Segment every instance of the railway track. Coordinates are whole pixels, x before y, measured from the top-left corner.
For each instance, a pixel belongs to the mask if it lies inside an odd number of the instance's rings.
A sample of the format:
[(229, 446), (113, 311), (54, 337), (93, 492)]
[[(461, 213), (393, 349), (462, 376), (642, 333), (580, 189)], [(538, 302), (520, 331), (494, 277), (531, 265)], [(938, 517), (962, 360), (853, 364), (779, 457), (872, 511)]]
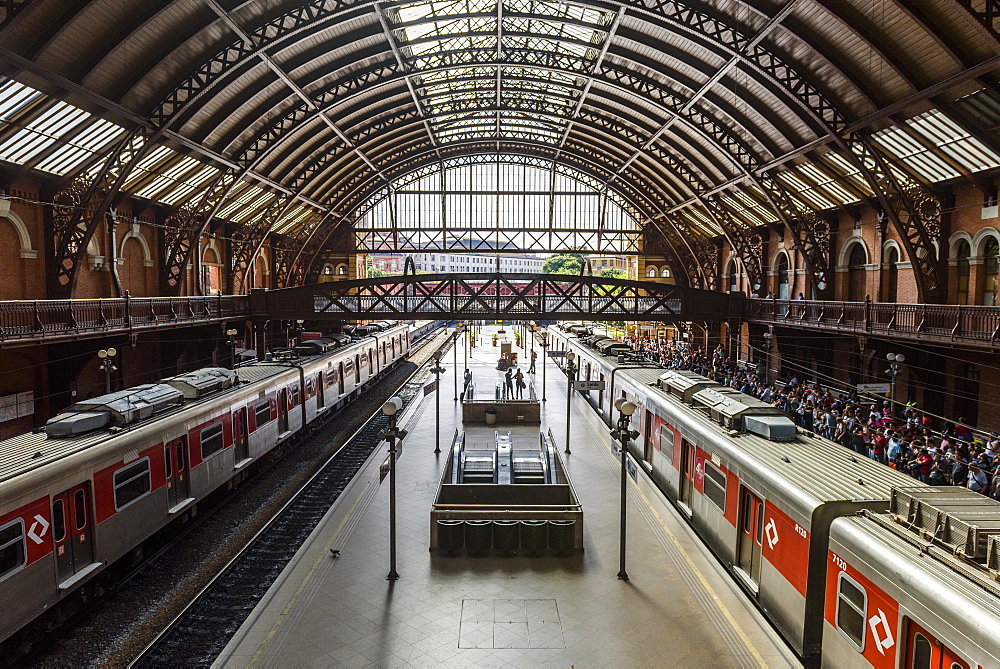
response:
[[(388, 418), (378, 411), (347, 440), (265, 525), (229, 563), (225, 565), (197, 595), (131, 663), (129, 667), (192, 666), (209, 666), (320, 521), (380, 443), (379, 431), (387, 426)], [(431, 353), (451, 341), (440, 334), (428, 338), (411, 359), (420, 365), (397, 392), (407, 406), (422, 396), (421, 390), (426, 380)]]

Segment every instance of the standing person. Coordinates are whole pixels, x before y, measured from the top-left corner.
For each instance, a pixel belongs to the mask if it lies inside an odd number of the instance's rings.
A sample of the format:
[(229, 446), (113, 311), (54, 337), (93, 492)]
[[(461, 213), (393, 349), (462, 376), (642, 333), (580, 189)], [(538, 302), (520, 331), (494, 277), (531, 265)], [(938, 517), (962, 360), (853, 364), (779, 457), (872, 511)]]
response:
[(536, 374), (536, 366), (537, 352), (532, 348), (530, 355), (530, 364), (528, 372), (530, 374)]
[(514, 394), (513, 389), (513, 374), (512, 370), (509, 366), (505, 374), (505, 399), (513, 399)]
[(464, 373), (464, 386), (461, 395), (463, 402), (473, 377), (471, 371), (467, 368)]
[(516, 391), (518, 400), (523, 398), (523, 391), (526, 386), (524, 379), (524, 375), (519, 368), (518, 368), (514, 378), (516, 382)]

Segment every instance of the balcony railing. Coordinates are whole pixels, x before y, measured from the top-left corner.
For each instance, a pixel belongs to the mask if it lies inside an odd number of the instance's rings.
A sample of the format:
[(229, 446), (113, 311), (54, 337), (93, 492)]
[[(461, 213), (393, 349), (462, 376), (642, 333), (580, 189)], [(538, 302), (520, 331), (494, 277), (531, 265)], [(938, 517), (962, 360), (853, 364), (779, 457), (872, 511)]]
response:
[(745, 301), (745, 320), (840, 331), (855, 334), (942, 343), (955, 343), (967, 346), (994, 348), (1000, 345), (1000, 307), (861, 302), (834, 302), (807, 300), (783, 300), (750, 298)]
[(0, 303), (0, 344), (40, 343), (81, 337), (140, 331), (183, 325), (193, 325), (231, 320), (244, 319), (249, 316), (249, 297), (241, 296), (127, 298), (68, 300), (10, 301)]

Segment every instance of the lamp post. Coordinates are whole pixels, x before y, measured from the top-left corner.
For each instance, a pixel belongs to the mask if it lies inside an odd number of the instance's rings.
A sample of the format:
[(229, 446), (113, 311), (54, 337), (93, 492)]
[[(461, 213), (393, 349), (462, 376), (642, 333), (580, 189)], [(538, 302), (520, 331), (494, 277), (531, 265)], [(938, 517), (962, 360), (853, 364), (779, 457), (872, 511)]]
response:
[(457, 346), (459, 334), (459, 329), (456, 325), (456, 329), (453, 335), (453, 364), (454, 386), (454, 395), (453, 400), (457, 402), (458, 400), (458, 394), (457, 387), (458, 389), (457, 370)]
[(231, 355), (231, 369), (236, 370), (235, 343), (235, 338), (238, 333), (237, 329), (231, 328), (226, 330), (226, 334), (229, 340), (230, 351)]
[(116, 348), (110, 347), (96, 352), (101, 361), (100, 370), (105, 373), (105, 394), (109, 394), (112, 392), (111, 387), (111, 374), (118, 369), (113, 363), (113, 359), (117, 353)]
[(630, 420), (637, 408), (635, 404), (622, 398), (617, 398), (614, 403), (615, 408), (620, 412), (617, 428), (611, 431), (611, 435), (620, 442), (621, 451), (620, 530), (620, 568), (617, 576), (619, 580), (629, 581), (629, 577), (626, 571), (626, 518), (627, 446), (629, 441), (639, 436), (638, 432), (630, 429)]
[(564, 452), (567, 454), (571, 454), (570, 443), (570, 431), (571, 409), (571, 404), (573, 389), (575, 367), (573, 362), (576, 356), (574, 352), (570, 351), (566, 355), (567, 364), (566, 364), (568, 380), (567, 406), (566, 427), (566, 444)]
[(396, 415), (403, 405), (402, 399), (395, 395), (385, 403), (382, 408), (383, 413), (389, 418), (389, 426), (380, 432), (379, 436), (386, 439), (389, 445), (390, 489), (390, 570), (386, 579), (392, 581), (398, 580), (399, 576), (396, 570), (396, 519), (395, 515), (396, 441), (402, 441), (408, 431), (398, 429)]
[(543, 361), (542, 366), (543, 370), (542, 374), (543, 378), (542, 389), (542, 402), (547, 401), (546, 396), (546, 369), (547, 355), (546, 353), (548, 345), (548, 331), (543, 331), (540, 343), (539, 344), (542, 350), (542, 357)]
[(901, 373), (900, 366), (905, 360), (905, 355), (899, 354), (887, 353), (886, 358), (890, 366), (886, 372), (890, 377), (890, 402), (895, 402), (895, 393), (896, 377)]
[(441, 365), (440, 361), (443, 355), (442, 351), (438, 350), (433, 353), (433, 365), (430, 371), (436, 375), (435, 389), (436, 401), (436, 442), (434, 453), (438, 455), (441, 451), (440, 446), (440, 397), (441, 393), (440, 386), (440, 377), (441, 373), (445, 372), (445, 368)]

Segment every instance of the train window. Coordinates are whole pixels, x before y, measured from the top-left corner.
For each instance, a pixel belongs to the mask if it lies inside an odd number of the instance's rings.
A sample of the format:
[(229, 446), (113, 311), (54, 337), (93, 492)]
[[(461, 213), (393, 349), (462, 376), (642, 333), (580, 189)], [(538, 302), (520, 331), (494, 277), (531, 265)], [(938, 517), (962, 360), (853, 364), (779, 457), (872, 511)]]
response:
[(661, 456), (666, 459), (667, 463), (672, 464), (673, 460), (674, 449), (673, 434), (665, 426), (661, 426), (659, 432), (659, 445)]
[(82, 530), (86, 527), (87, 521), (86, 497), (84, 492), (81, 488), (74, 493), (74, 501), (73, 505), (75, 518), (75, 528), (77, 531)]
[(53, 504), (53, 540), (57, 543), (64, 541), (66, 534), (65, 511), (65, 502), (61, 499), (56, 499)]
[(0, 580), (24, 566), (26, 562), (26, 552), (23, 520), (19, 518), (0, 528)]
[(298, 384), (290, 387), (289, 398), (289, 407), (295, 406), (299, 404), (299, 388)]
[(171, 478), (173, 472), (172, 465), (172, 452), (173, 450), (171, 446), (169, 446), (164, 450), (165, 464), (165, 475), (167, 479)]
[(913, 658), (909, 669), (930, 669), (932, 660), (932, 648), (929, 640), (921, 634), (917, 633), (914, 637)]
[(116, 510), (120, 510), (149, 493), (151, 486), (149, 458), (144, 459), (122, 468), (114, 473), (114, 493)]
[(867, 595), (863, 587), (843, 572), (839, 574), (837, 612), (837, 627), (852, 643), (859, 652), (863, 650), (865, 635), (865, 626), (867, 607)]
[(220, 451), (224, 448), (223, 429), (223, 424), (219, 422), (202, 429), (200, 437), (201, 449), (201, 456), (203, 460), (211, 456)]
[(270, 406), (270, 402), (267, 398), (259, 401), (255, 404), (254, 409), (256, 424), (258, 429), (267, 423), (271, 420)]
[(710, 462), (705, 461), (704, 493), (721, 511), (725, 512), (726, 498), (726, 485), (727, 481), (725, 473)]

